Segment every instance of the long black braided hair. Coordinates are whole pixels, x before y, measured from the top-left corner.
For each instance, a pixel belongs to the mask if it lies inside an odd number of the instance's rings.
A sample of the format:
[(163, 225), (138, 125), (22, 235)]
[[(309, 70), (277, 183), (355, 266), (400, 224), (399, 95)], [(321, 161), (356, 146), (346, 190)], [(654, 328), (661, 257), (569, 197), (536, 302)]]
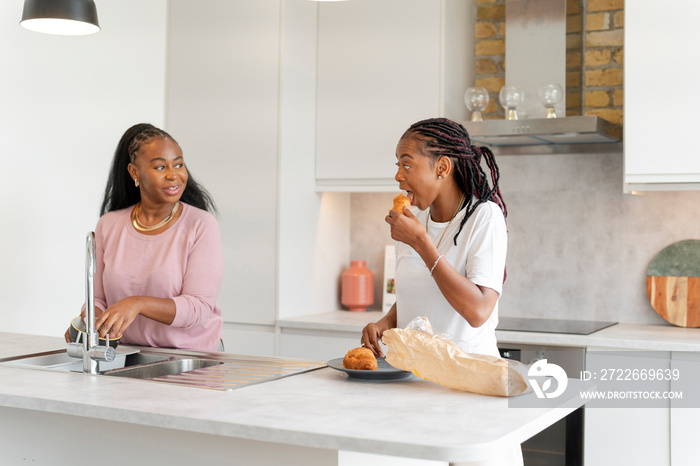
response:
[[(470, 136), (463, 125), (445, 118), (434, 118), (420, 121), (412, 125), (406, 130), (401, 139), (413, 137), (423, 142), (425, 154), (431, 157), (431, 165), (444, 156), (450, 157), (453, 161), (455, 168), (453, 175), (460, 190), (467, 195), (466, 212), (454, 237), (454, 244), (457, 245), (457, 238), (467, 220), (479, 205), (487, 201), (493, 201), (500, 207), (505, 217), (508, 212), (500, 191), (499, 184), (500, 173), (492, 151), (486, 147), (478, 147), (472, 144)], [(490, 184), (481, 163), (483, 157), (491, 174)]]
[[(136, 159), (136, 154), (141, 147), (156, 138), (172, 140), (177, 143), (167, 132), (147, 123), (141, 123), (133, 126), (124, 133), (117, 146), (110, 169), (100, 212), (100, 217), (108, 212), (126, 208), (135, 204), (141, 200), (140, 189), (135, 186), (127, 168), (129, 163), (133, 163)], [(192, 206), (211, 212), (216, 212), (216, 208), (212, 197), (204, 188), (195, 181), (188, 169), (188, 182), (180, 200)]]

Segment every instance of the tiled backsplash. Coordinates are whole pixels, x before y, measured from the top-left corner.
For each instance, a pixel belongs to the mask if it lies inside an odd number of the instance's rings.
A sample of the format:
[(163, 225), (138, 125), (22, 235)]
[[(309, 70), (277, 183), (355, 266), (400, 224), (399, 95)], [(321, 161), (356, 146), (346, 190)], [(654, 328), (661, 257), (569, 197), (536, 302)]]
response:
[[(622, 194), (622, 153), (588, 154), (496, 156), (501, 172), (501, 187), (508, 210), (509, 247), (507, 262), (508, 275), (500, 305), (501, 315), (507, 316), (594, 320), (610, 320), (634, 323), (665, 323), (651, 307), (646, 295), (646, 270), (656, 254), (671, 243), (685, 239), (700, 239), (700, 191), (652, 192), (641, 195)], [(393, 243), (385, 219), (395, 193), (358, 193), (351, 196), (350, 258), (365, 260), (375, 276), (375, 309), (381, 306), (384, 245)]]

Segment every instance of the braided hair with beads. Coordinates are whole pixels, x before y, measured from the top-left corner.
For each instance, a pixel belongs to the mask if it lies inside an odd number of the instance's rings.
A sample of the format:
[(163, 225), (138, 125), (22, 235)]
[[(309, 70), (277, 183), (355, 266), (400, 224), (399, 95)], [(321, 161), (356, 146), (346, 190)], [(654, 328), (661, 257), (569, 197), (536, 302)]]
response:
[[(117, 146), (111, 166), (100, 211), (100, 215), (134, 205), (141, 200), (140, 189), (135, 187), (127, 168), (129, 164), (135, 162), (137, 153), (141, 147), (155, 139), (168, 139), (178, 143), (165, 131), (147, 123), (141, 123), (133, 126), (124, 133)], [(216, 208), (210, 194), (194, 180), (188, 168), (188, 180), (180, 200), (192, 206), (211, 212), (216, 212)]]
[[(426, 154), (431, 158), (431, 165), (444, 156), (450, 157), (453, 161), (455, 168), (453, 176), (460, 190), (467, 195), (466, 212), (454, 237), (454, 244), (457, 245), (457, 238), (467, 220), (479, 205), (487, 201), (491, 201), (497, 204), (507, 217), (507, 208), (500, 191), (499, 184), (500, 173), (492, 151), (486, 147), (478, 147), (472, 144), (470, 136), (463, 125), (445, 118), (434, 118), (416, 122), (406, 130), (401, 139), (412, 137), (423, 142)], [(490, 182), (481, 164), (483, 158), (490, 172)]]

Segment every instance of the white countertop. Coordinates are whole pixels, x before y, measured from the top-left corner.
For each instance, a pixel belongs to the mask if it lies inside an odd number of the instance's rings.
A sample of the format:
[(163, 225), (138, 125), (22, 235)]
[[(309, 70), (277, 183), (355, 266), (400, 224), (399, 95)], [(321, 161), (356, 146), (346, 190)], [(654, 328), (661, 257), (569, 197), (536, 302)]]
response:
[[(0, 406), (42, 411), (75, 416), (98, 417), (106, 420), (292, 445), (439, 460), (453, 462), (483, 459), (506, 445), (521, 442), (555, 422), (573, 410), (571, 397), (562, 397), (560, 406), (552, 408), (508, 408), (508, 399), (478, 395), (453, 390), (413, 377), (403, 381), (375, 382), (347, 378), (344, 373), (326, 368), (225, 392), (113, 377), (22, 368), (0, 365)], [(66, 347), (61, 338), (0, 333), (0, 358)], [(583, 382), (570, 379), (575, 387)]]
[[(683, 351), (700, 352), (700, 328), (682, 328), (671, 325), (657, 325), (620, 323), (588, 335), (578, 335), (551, 333), (505, 331), (496, 330), (497, 341), (524, 344), (574, 346), (596, 348), (609, 348), (656, 351)], [(358, 312), (342, 311), (333, 311), (324, 313), (281, 319), (277, 323), (282, 328), (347, 332), (355, 332), (359, 335), (366, 324), (380, 319), (384, 314), (379, 311)]]

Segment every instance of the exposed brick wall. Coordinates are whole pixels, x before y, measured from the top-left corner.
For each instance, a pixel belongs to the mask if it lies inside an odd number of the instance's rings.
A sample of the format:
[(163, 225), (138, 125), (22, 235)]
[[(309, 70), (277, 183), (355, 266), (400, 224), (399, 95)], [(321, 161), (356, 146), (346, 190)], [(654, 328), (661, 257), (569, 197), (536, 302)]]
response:
[(583, 58), (583, 71), (582, 98), (583, 114), (588, 115), (597, 115), (604, 119), (621, 125), (623, 121), (623, 90), (624, 84), (623, 75), (624, 53), (624, 0), (580, 0), (582, 11), (585, 11), (585, 39), (582, 44)]
[(489, 103), (487, 107), (482, 113), (484, 119), (504, 118), (504, 112), (499, 103), (498, 96), (500, 90), (505, 84), (505, 0), (476, 0), (475, 51), (475, 87), (485, 87), (489, 93)]
[[(624, 0), (566, 0), (567, 19), (566, 54), (566, 115), (597, 115), (613, 123), (623, 124), (623, 75), (624, 53), (623, 35), (624, 21)], [(498, 94), (505, 81), (505, 0), (476, 0), (475, 55), (475, 86), (485, 87), (490, 93), (490, 104), (483, 113), (484, 118), (504, 118), (504, 113), (498, 102)]]
[(566, 0), (566, 85), (566, 115), (571, 116), (582, 115), (583, 53), (582, 45), (583, 17), (580, 0)]

